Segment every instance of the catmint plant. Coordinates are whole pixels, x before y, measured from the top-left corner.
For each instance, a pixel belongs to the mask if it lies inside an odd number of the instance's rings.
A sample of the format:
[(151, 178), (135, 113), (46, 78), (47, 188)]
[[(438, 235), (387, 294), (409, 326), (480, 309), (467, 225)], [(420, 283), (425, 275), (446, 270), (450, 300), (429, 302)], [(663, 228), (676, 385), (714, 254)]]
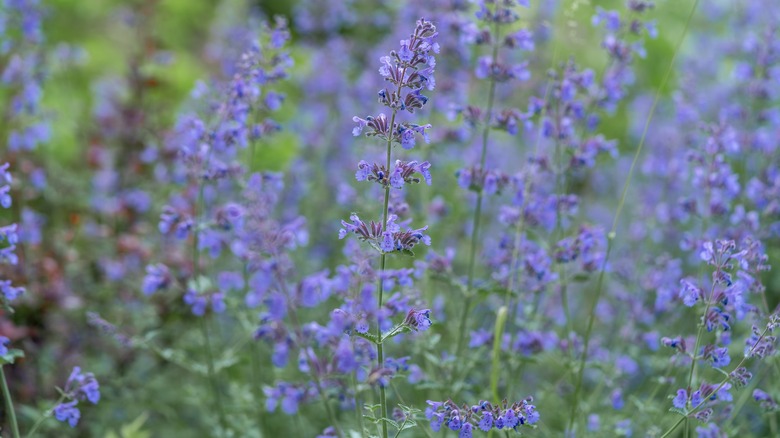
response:
[(480, 1), (476, 17), (485, 28), (472, 28), (473, 43), (489, 47), (489, 55), (479, 56), (474, 72), (476, 78), (487, 81), (488, 89), (486, 107), (482, 108), (472, 105), (456, 109), (456, 113), (463, 113), (464, 120), (481, 133), (479, 163), (458, 171), (458, 183), (462, 188), (476, 192), (476, 201), (470, 235), (469, 255), (465, 291), (455, 354), (460, 355), (464, 347), (469, 318), (472, 312), (472, 304), (475, 294), (474, 288), (476, 264), (484, 196), (498, 193), (508, 185), (509, 177), (501, 171), (487, 168), (487, 155), (490, 132), (492, 128), (504, 129), (510, 133), (517, 133), (518, 121), (521, 125), (527, 117), (523, 114), (508, 109), (498, 113), (494, 107), (498, 86), (513, 81), (524, 81), (530, 78), (527, 61), (513, 63), (503, 57), (502, 48), (506, 51), (514, 49), (533, 50), (534, 46), (530, 34), (522, 30), (510, 34), (508, 28), (520, 18), (515, 9), (518, 4), (525, 7), (530, 5), (525, 1)]
[[(776, 337), (770, 334), (776, 326), (777, 315), (772, 315), (764, 329), (753, 326), (751, 336), (747, 338), (742, 359), (730, 372), (726, 371), (732, 361), (729, 349), (734, 324), (745, 317), (753, 309), (748, 303), (747, 296), (755, 279), (748, 273), (751, 269), (750, 265), (756, 261), (760, 264), (763, 257), (749, 254), (761, 248), (754, 246), (739, 251), (735, 242), (730, 240), (706, 241), (700, 253), (701, 261), (714, 268), (708, 287), (691, 278), (683, 278), (680, 282), (679, 298), (686, 307), (703, 308), (693, 348), (689, 349), (682, 337), (661, 339), (663, 344), (686, 356), (690, 363), (685, 387), (678, 389), (671, 404), (682, 417), (666, 434), (670, 433), (683, 421), (692, 418), (705, 423), (718, 417), (714, 407), (728, 410), (733, 397), (728, 391), (733, 387), (744, 387), (753, 375), (742, 366), (746, 360), (753, 357), (761, 359), (774, 354)], [(721, 383), (703, 381), (696, 387), (697, 365), (703, 362), (727, 376)], [(718, 430), (717, 424), (713, 424), (714, 429)], [(682, 366), (689, 365), (683, 361)]]
[[(424, 19), (420, 19), (410, 37), (400, 42), (401, 47), (380, 58), (381, 65), (379, 72), (388, 84), (377, 92), (379, 102), (390, 110), (389, 118), (384, 113), (363, 118), (356, 116), (352, 119), (357, 125), (352, 132), (356, 137), (365, 131), (365, 136), (378, 138), (386, 143), (386, 158), (384, 164), (359, 162), (356, 177), (358, 181), (377, 182), (384, 190), (381, 222), (370, 221), (366, 223), (353, 213), (350, 217), (350, 222), (342, 221), (343, 228), (339, 231), (339, 239), (351, 233), (357, 235), (359, 240), (366, 242), (380, 253), (377, 307), (381, 310), (384, 305), (384, 282), (381, 277), (386, 268), (387, 255), (398, 253), (413, 255), (413, 248), (420, 243), (430, 245), (430, 239), (425, 233), (428, 226), (416, 229), (405, 228), (397, 222), (398, 216), (389, 213), (390, 189), (402, 189), (404, 185), (419, 182), (418, 175), (431, 185), (430, 164), (397, 160), (391, 170), (392, 149), (394, 144), (400, 144), (403, 149), (413, 149), (419, 136), (428, 141), (427, 131), (432, 126), (400, 121), (404, 112), (412, 114), (428, 102), (428, 97), (423, 94), (424, 90), (433, 90), (435, 86), (434, 72), (435, 64), (434, 54), (439, 51), (436, 26)], [(385, 334), (378, 319), (374, 336), (370, 338), (376, 345), (378, 369), (380, 374), (385, 367), (384, 343), (394, 331)], [(387, 437), (389, 415), (385, 385), (380, 379), (379, 383), (380, 401), (379, 422), (381, 422), (382, 436)], [(406, 317), (416, 328), (427, 328), (430, 324), (428, 316), (431, 311), (427, 311), (421, 325), (419, 317)]]

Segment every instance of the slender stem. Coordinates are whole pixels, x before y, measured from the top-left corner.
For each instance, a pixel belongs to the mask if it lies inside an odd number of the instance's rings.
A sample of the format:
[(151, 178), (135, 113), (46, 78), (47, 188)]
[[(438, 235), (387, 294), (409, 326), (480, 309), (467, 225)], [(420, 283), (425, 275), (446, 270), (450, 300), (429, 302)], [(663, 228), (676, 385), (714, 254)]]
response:
[[(706, 324), (706, 320), (711, 304), (714, 293), (716, 283), (714, 280), (707, 300), (703, 316), (699, 324), (697, 335), (692, 353), (692, 361), (689, 373), (686, 389), (691, 388), (693, 381), (699, 348)], [(719, 272), (721, 268), (719, 266), (715, 272)]]
[[(305, 356), (308, 364), (311, 371), (311, 375), (314, 380), (315, 386), (322, 401), (327, 414), (332, 424), (335, 428), (338, 437), (341, 438), (345, 436), (336, 416), (327, 400), (321, 380), (318, 374), (318, 370), (319, 366), (306, 347), (303, 343), (304, 336), (301, 330), (301, 326), (297, 314), (295, 306), (288, 302), (287, 308), (296, 337), (296, 340)], [(289, 297), (290, 295), (287, 285), (280, 273), (276, 271), (276, 279), (284, 295)]]
[(628, 190), (635, 168), (644, 145), (655, 110), (660, 100), (661, 93), (670, 79), (676, 60), (700, 0), (694, 0), (683, 31), (676, 45), (675, 49), (664, 76), (655, 94), (653, 102), (646, 120), (640, 141), (636, 150), (625, 182), (623, 187), (621, 197), (613, 221), (612, 227), (608, 237), (606, 252), (599, 275), (595, 296), (591, 303), (587, 326), (583, 341), (583, 350), (581, 355), (568, 427), (571, 432), (577, 415), (579, 396), (581, 391), (588, 353), (589, 343), (595, 318), (595, 310), (600, 299), (603, 287), (603, 280), (607, 264), (613, 245), (619, 219), (626, 200)]
[[(383, 297), (384, 291), (382, 275), (386, 267), (386, 254), (383, 252), (380, 258), (380, 273), (378, 276), (378, 299), (377, 322), (376, 332), (377, 338), (377, 353), (378, 367), (381, 369), (384, 365), (384, 352), (382, 340), (382, 331), (379, 318), (383, 304)], [(389, 419), (385, 388), (380, 383), (379, 387), (380, 393), (380, 404), (382, 424), (382, 434), (383, 438), (388, 438), (387, 422), (384, 420)], [(386, 232), (389, 213), (390, 185), (385, 186), (383, 205), (383, 212), (382, 231)], [(387, 137), (386, 154), (386, 170), (390, 172), (393, 132)], [(395, 119), (398, 111), (394, 108), (389, 126), (392, 131), (394, 131)], [(398, 91), (399, 98), (401, 91), (401, 87), (399, 84)]]
[[(687, 420), (690, 415), (694, 413), (707, 402), (709, 398), (704, 398), (698, 405), (694, 406), (688, 411), (687, 415), (683, 416), (669, 429), (660, 438), (667, 438), (682, 422)], [(736, 370), (740, 368), (749, 357), (751, 357), (756, 348), (764, 338), (769, 329), (768, 325), (761, 334), (750, 350), (732, 370)], [(712, 394), (716, 394), (729, 382), (730, 378), (727, 376), (712, 392)]]
[[(259, 358), (261, 357), (257, 342), (253, 342), (249, 352), (250, 360), (250, 377), (253, 381), (252, 388), (255, 399), (259, 401), (263, 399), (263, 393), (261, 387), (261, 379), (257, 371), (260, 367), (261, 362)], [(242, 275), (245, 285), (249, 285), (249, 265), (248, 261), (245, 261), (242, 271)], [(258, 430), (263, 430), (263, 417), (262, 419), (263, 409), (258, 410), (259, 415), (254, 416), (257, 421)], [(246, 287), (244, 294), (248, 293), (248, 286)]]
[[(205, 316), (201, 318), (200, 325), (201, 332), (203, 337), (207, 360), (207, 370), (208, 378), (213, 394), (220, 425), (223, 433), (227, 430), (227, 423), (222, 403), (219, 385), (216, 379), (213, 354), (208, 327)], [(195, 222), (192, 244), (193, 269), (193, 280), (198, 288), (200, 287), (200, 268), (199, 234), (198, 225), (199, 213), (203, 208), (205, 185), (202, 180), (199, 184), (198, 196), (193, 215)]]
[[(388, 410), (386, 396), (386, 391), (383, 385), (380, 383), (379, 387), (380, 393), (380, 402), (382, 430), (382, 434), (383, 438), (388, 438), (388, 433), (387, 422), (383, 420), (388, 419)], [(378, 365), (380, 369), (384, 366), (384, 357), (383, 344), (381, 341), (381, 327), (379, 323), (379, 311), (377, 314), (377, 337), (378, 341), (377, 346), (377, 355)], [(382, 279), (380, 275), (379, 281), (379, 301), (378, 306), (381, 311), (383, 294)], [(386, 258), (385, 254), (382, 254), (380, 264), (380, 272), (384, 271), (385, 267)]]
[(0, 366), (0, 383), (2, 386), (3, 397), (4, 397), (6, 409), (10, 424), (11, 431), (14, 438), (20, 438), (20, 434), (12, 400), (9, 388), (7, 383), (3, 366)]
[[(510, 268), (508, 283), (504, 299), (504, 305), (508, 307), (510, 321), (512, 317), (512, 308), (508, 306), (511, 295), (514, 291), (514, 284), (519, 281), (519, 277), (520, 270), (517, 266), (520, 255), (520, 250), (525, 222), (524, 206), (520, 204), (520, 216), (515, 228), (514, 242), (512, 255), (510, 264)], [(541, 142), (543, 131), (541, 127), (537, 132), (534, 148), (534, 156), (538, 156), (539, 147)], [(529, 177), (528, 181), (523, 184), (523, 190), (522, 199), (525, 200), (530, 196), (531, 180)], [(546, 106), (553, 84), (552, 80), (547, 82), (543, 98), (544, 106)], [(555, 66), (558, 50), (555, 43), (552, 50), (552, 67)]]
[[(37, 430), (42, 424), (44, 421), (50, 417), (54, 408), (53, 408), (43, 413), (27, 434), (25, 438), (32, 438)], [(59, 405), (65, 400), (66, 396), (65, 394), (62, 394), (54, 406), (55, 408)]]
[(482, 193), (478, 192), (477, 199), (472, 230), (472, 236), (470, 248), (467, 283), (467, 294), (465, 298), (460, 321), (456, 353), (456, 357), (460, 357), (463, 349), (465, 338), (465, 334), (468, 326), (467, 322), (470, 311), (474, 293), (472, 289), (473, 288), (474, 272), (475, 258), (477, 243), (477, 234), (479, 229), (482, 206)]
[[(483, 191), (481, 187), (477, 194), (476, 206), (474, 212), (472, 226), (467, 279), (467, 285), (460, 322), (456, 353), (456, 357), (460, 357), (464, 346), (465, 336), (468, 326), (468, 320), (474, 295), (473, 287), (478, 238), (480, 224), (482, 213)], [(490, 130), (490, 123), (495, 97), (496, 83), (495, 78), (491, 76), (486, 110), (482, 135), (482, 142), (479, 171), (484, 172), (486, 160), (487, 146)], [(500, 39), (499, 28), (499, 24), (497, 20), (494, 23), (494, 39), (492, 55), (492, 63), (495, 64), (498, 56), (498, 43)], [(453, 372), (453, 376), (457, 373)]]
[(735, 419), (739, 417), (741, 410), (747, 402), (752, 396), (753, 391), (750, 389), (755, 389), (770, 372), (770, 371), (774, 371), (772, 378), (774, 382), (778, 377), (778, 366), (777, 362), (773, 362), (772, 368), (764, 368), (752, 378), (750, 384), (751, 388), (745, 388), (741, 390), (742, 394), (734, 406), (725, 422), (720, 425), (723, 428), (731, 424)]
[(359, 429), (361, 437), (365, 434), (365, 427), (363, 421), (363, 406), (360, 400), (360, 395), (357, 383), (356, 375), (357, 371), (354, 371), (351, 376), (351, 384), (353, 389), (355, 401), (355, 407), (356, 419)]
[[(561, 210), (562, 206), (561, 197), (564, 195), (566, 182), (565, 169), (565, 165), (563, 157), (563, 146), (558, 136), (555, 136), (555, 159), (556, 169), (555, 173), (556, 219), (552, 244), (556, 245), (563, 237), (564, 232), (563, 227)], [(568, 279), (566, 275), (566, 268), (564, 262), (557, 262), (557, 269), (560, 280), (560, 286), (561, 302), (566, 322), (565, 324), (567, 344), (569, 352), (574, 356), (574, 351), (572, 347), (571, 337), (573, 330), (573, 325), (571, 315), (569, 310), (568, 289)], [(556, 130), (560, 132), (562, 118), (560, 112), (560, 103), (557, 99), (555, 102), (555, 116)]]

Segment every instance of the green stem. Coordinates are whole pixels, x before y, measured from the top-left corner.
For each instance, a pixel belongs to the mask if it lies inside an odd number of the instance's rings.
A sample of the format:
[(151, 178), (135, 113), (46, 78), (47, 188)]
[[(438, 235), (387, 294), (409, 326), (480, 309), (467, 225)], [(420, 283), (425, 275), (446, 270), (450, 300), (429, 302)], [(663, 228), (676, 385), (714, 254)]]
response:
[(11, 431), (14, 438), (20, 438), (20, 434), (12, 400), (10, 391), (7, 383), (3, 366), (0, 366), (0, 383), (2, 386), (3, 397), (4, 397), (6, 409), (10, 424)]
[[(201, 319), (200, 326), (207, 358), (207, 373), (209, 382), (212, 390), (221, 429), (223, 435), (227, 430), (227, 423), (222, 403), (219, 385), (215, 377), (213, 353), (210, 338), (208, 326), (204, 315)], [(199, 184), (198, 196), (193, 215), (195, 222), (195, 226), (193, 232), (192, 248), (193, 266), (193, 280), (200, 293), (200, 252), (198, 247), (199, 243), (199, 213), (203, 208), (205, 185), (202, 180)]]
[(503, 306), (498, 309), (495, 325), (492, 356), (492, 360), (490, 384), (491, 393), (497, 405), (501, 403), (501, 398), (498, 393), (498, 383), (500, 371), (500, 356), (502, 340), (505, 325), (507, 318), (508, 310), (506, 306)]
[[(392, 387), (395, 393), (398, 397), (400, 402), (405, 405), (409, 405), (408, 404), (403, 398), (400, 392), (395, 384), (391, 381), (390, 384)], [(420, 430), (422, 430), (426, 436), (426, 437), (430, 438), (434, 438), (433, 437), (426, 427), (421, 427)]]
[[(328, 402), (320, 377), (317, 370), (319, 368), (315, 359), (310, 355), (309, 351), (303, 343), (304, 337), (301, 328), (300, 320), (297, 315), (296, 307), (292, 303), (288, 302), (287, 308), (292, 324), (293, 330), (296, 336), (296, 342), (305, 356), (311, 371), (310, 375), (314, 380), (315, 386), (321, 399), (329, 419), (336, 430), (337, 437), (342, 438), (345, 436), (338, 420), (333, 410)], [(276, 280), (280, 287), (283, 295), (288, 297), (291, 296), (286, 283), (278, 270), (275, 270)], [(294, 422), (299, 426), (300, 422)]]
[[(389, 419), (386, 396), (386, 391), (383, 385), (379, 384), (380, 396), (380, 403), (382, 430), (382, 434), (383, 438), (388, 438), (388, 431), (387, 422), (383, 420)], [(377, 358), (380, 370), (384, 365), (384, 357), (383, 344), (381, 341), (381, 327), (379, 323), (379, 311), (377, 314), (377, 337), (378, 341), (377, 346)], [(379, 281), (379, 302), (378, 306), (381, 311), (383, 293), (382, 280), (380, 275)], [(380, 265), (380, 272), (384, 271), (386, 259), (385, 254), (382, 253)]]
[[(710, 293), (706, 303), (704, 313), (698, 327), (697, 335), (692, 353), (692, 361), (689, 373), (686, 389), (690, 389), (693, 383), (699, 348), (706, 324), (706, 320), (714, 293), (716, 282), (713, 282)], [(715, 272), (719, 272), (719, 266)]]
[[(692, 407), (687, 413), (687, 415), (683, 416), (669, 429), (660, 438), (666, 438), (681, 424), (685, 421), (701, 407), (709, 400), (706, 398), (697, 405)], [(761, 334), (748, 353), (744, 355), (741, 361), (733, 368), (732, 372), (740, 368), (749, 357), (751, 357), (756, 348), (764, 338), (769, 329), (768, 325)], [(712, 394), (716, 394), (729, 382), (730, 378), (727, 376), (712, 392)]]
[[(252, 388), (255, 399), (258, 401), (263, 399), (263, 394), (261, 386), (262, 381), (257, 371), (260, 367), (261, 359), (261, 355), (258, 344), (257, 342), (253, 342), (249, 352), (250, 360), (250, 377), (252, 380)], [(249, 266), (248, 262), (245, 262), (242, 271), (242, 276), (244, 281), (244, 285), (249, 285)], [(258, 430), (263, 430), (263, 409), (258, 410), (259, 415), (253, 415), (257, 422)], [(248, 293), (248, 286), (246, 290), (244, 290), (244, 294)], [(244, 325), (248, 324), (248, 320)]]
[(613, 245), (619, 219), (625, 202), (632, 177), (648, 134), (650, 125), (662, 92), (669, 80), (676, 60), (700, 0), (694, 0), (683, 31), (678, 41), (664, 76), (655, 94), (654, 99), (644, 126), (640, 141), (636, 150), (625, 182), (623, 187), (621, 197), (613, 221), (612, 227), (608, 237), (606, 254), (599, 274), (596, 292), (595, 296), (591, 303), (587, 326), (583, 341), (583, 350), (579, 363), (579, 367), (568, 427), (571, 432), (577, 415), (579, 400), (579, 396), (581, 391), (588, 353), (589, 343), (595, 318), (595, 310), (600, 299), (603, 287), (603, 281), (606, 267)]
[(357, 383), (356, 375), (357, 371), (354, 371), (351, 376), (351, 386), (352, 384), (355, 400), (355, 405), (356, 419), (359, 429), (361, 437), (365, 434), (365, 427), (363, 421), (363, 405), (360, 399), (360, 392)]
[[(27, 434), (25, 438), (32, 438), (37, 430), (42, 424), (42, 423), (52, 415), (54, 408), (53, 408), (43, 413), (40, 418), (36, 422)], [(62, 394), (54, 406), (58, 406), (65, 400), (66, 396), (65, 394)]]
[[(379, 317), (383, 304), (383, 297), (384, 291), (382, 275), (386, 267), (386, 254), (383, 252), (380, 258), (380, 269), (378, 277), (378, 300), (377, 323), (376, 333), (377, 337), (377, 353), (378, 367), (381, 369), (384, 365), (384, 352), (382, 340), (382, 332)], [(380, 385), (380, 402), (382, 430), (382, 434), (383, 438), (388, 438), (387, 422), (384, 420), (389, 419), (386, 396), (386, 391), (384, 386)], [(383, 211), (382, 232), (386, 231), (389, 212), (390, 187), (388, 184), (385, 188), (383, 204)], [(387, 137), (386, 152), (386, 168), (389, 173), (390, 170), (393, 133)], [(394, 108), (391, 118), (390, 125), (390, 129), (394, 131), (395, 120), (397, 112)], [(401, 87), (399, 85), (398, 94), (400, 96)]]
[[(463, 310), (461, 316), (456, 353), (456, 357), (461, 357), (462, 350), (464, 346), (465, 336), (468, 326), (468, 320), (474, 295), (473, 287), (476, 256), (479, 230), (482, 213), (483, 192), (481, 187), (477, 194), (476, 206), (474, 212), (472, 227), (468, 267), (466, 295), (464, 301)], [(482, 135), (482, 144), (479, 169), (482, 173), (485, 168), (488, 138), (489, 138), (491, 113), (492, 113), (495, 97), (496, 83), (495, 79), (491, 76), (486, 110)], [(492, 56), (492, 63), (496, 63), (498, 55), (498, 42), (500, 39), (498, 22), (494, 23), (494, 40)], [(453, 377), (456, 373), (457, 372), (453, 372)]]

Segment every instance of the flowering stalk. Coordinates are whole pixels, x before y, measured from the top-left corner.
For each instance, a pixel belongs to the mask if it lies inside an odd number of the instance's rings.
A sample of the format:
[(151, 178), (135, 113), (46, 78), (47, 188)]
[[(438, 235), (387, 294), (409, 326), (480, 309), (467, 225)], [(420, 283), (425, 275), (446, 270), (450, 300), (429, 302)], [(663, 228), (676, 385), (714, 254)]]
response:
[[(44, 413), (36, 422), (27, 434), (26, 437), (28, 438), (32, 438), (37, 430), (43, 423), (47, 419), (54, 414), (54, 407)], [(56, 403), (55, 407), (63, 403), (67, 395), (62, 394)]]
[[(731, 381), (742, 380), (744, 383), (753, 376), (742, 367), (747, 359), (756, 355), (763, 358), (767, 353), (764, 351), (758, 351), (760, 346), (765, 347), (764, 345), (767, 333), (771, 332), (780, 325), (780, 315), (772, 315), (769, 322), (753, 344), (746, 352), (741, 360), (718, 386), (711, 390), (710, 394), (716, 394), (727, 385)], [(660, 437), (666, 438), (693, 414), (706, 404), (710, 397), (702, 397), (700, 401), (693, 403), (691, 408)], [(683, 407), (688, 401), (687, 396)]]
[[(317, 373), (315, 360), (312, 356), (308, 348), (302, 347), (302, 351), (308, 364), (309, 368), (313, 370), (311, 374), (314, 380), (315, 386), (318, 393), (323, 404), (329, 419), (335, 428), (336, 433), (339, 438), (344, 436), (342, 429), (329, 403), (320, 378)], [(294, 329), (299, 340), (303, 340), (304, 336), (301, 330), (301, 325), (297, 316), (296, 310), (294, 306), (288, 304), (288, 311), (292, 320)], [(277, 280), (284, 294), (290, 296), (286, 283), (283, 278), (277, 275)]]
[[(384, 367), (384, 352), (382, 338), (382, 331), (379, 317), (383, 304), (384, 281), (381, 274), (384, 272), (386, 265), (386, 254), (383, 252), (380, 257), (380, 268), (378, 278), (378, 302), (376, 335), (377, 337), (377, 359), (379, 368)], [(383, 210), (382, 233), (384, 234), (387, 230), (388, 210), (390, 194), (390, 186), (387, 185), (384, 192)], [(388, 413), (385, 387), (380, 384), (380, 406), (382, 419), (389, 418)], [(388, 137), (386, 148), (386, 169), (390, 169), (392, 144), (392, 137)], [(387, 425), (387, 421), (382, 421), (382, 429), (383, 437), (387, 438), (388, 434)], [(390, 126), (394, 126), (397, 109), (393, 109)], [(400, 95), (400, 84), (397, 91)], [(405, 76), (405, 70), (401, 77)]]
[[(12, 398), (5, 375), (4, 364), (13, 363), (18, 351), (8, 349), (7, 344), (11, 341), (4, 336), (0, 336), (0, 381), (5, 407), (10, 424), (11, 431), (14, 438), (19, 438), (19, 430)], [(19, 238), (17, 232), (17, 224), (12, 224), (8, 226), (0, 227), (0, 243), (5, 247), (0, 247), (0, 263), (6, 262), (12, 264), (18, 263), (18, 258), (14, 251)], [(11, 189), (12, 177), (9, 171), (10, 163), (0, 164), (0, 208), (10, 208), (12, 204)], [(25, 288), (11, 286), (11, 281), (0, 281), (1, 286), (0, 291), (0, 308), (7, 309), (13, 313), (10, 303), (25, 292)]]
[[(204, 341), (207, 359), (207, 369), (208, 379), (212, 388), (213, 393), (220, 424), (223, 430), (227, 430), (227, 424), (224, 411), (222, 405), (219, 384), (216, 379), (214, 371), (214, 361), (208, 325), (204, 317), (200, 322), (201, 331)], [(199, 229), (193, 233), (192, 245), (193, 259), (193, 280), (196, 285), (200, 283), (199, 274), (200, 255), (199, 242)], [(199, 184), (198, 195), (193, 216), (197, 224), (199, 211), (201, 211), (203, 206), (203, 194), (206, 182), (202, 179)]]
[(576, 418), (579, 405), (579, 398), (582, 386), (592, 331), (596, 316), (596, 310), (603, 288), (606, 267), (612, 250), (618, 222), (625, 202), (628, 190), (635, 168), (644, 145), (655, 110), (660, 100), (661, 94), (669, 80), (678, 55), (698, 5), (699, 0), (695, 0), (693, 4), (682, 33), (676, 45), (667, 69), (656, 92), (644, 126), (643, 131), (622, 190), (620, 201), (616, 210), (611, 229), (607, 236), (607, 247), (598, 277), (595, 295), (591, 303), (588, 316), (588, 321), (583, 339), (582, 353), (579, 362), (568, 428), (572, 430)]
[[(427, 103), (428, 98), (420, 93), (424, 86), (431, 91), (435, 85), (433, 75), (435, 63), (431, 51), (438, 52), (438, 44), (434, 42), (437, 32), (435, 26), (424, 19), (420, 19), (410, 39), (401, 41), (401, 49), (381, 58), (383, 65), (379, 71), (384, 78), (396, 86), (391, 93), (386, 87), (378, 92), (379, 102), (392, 109), (389, 125), (385, 115), (381, 113), (378, 117), (352, 118), (358, 125), (353, 131), (353, 135), (359, 135), (365, 127), (370, 129), (366, 136), (375, 136), (386, 140), (385, 163), (383, 167), (376, 164), (372, 166), (361, 160), (356, 177), (359, 181), (375, 181), (384, 187), (382, 218), (381, 225), (363, 223), (355, 214), (351, 215), (352, 224), (342, 221), (344, 227), (339, 234), (342, 239), (348, 232), (356, 233), (360, 240), (368, 241), (372, 246), (380, 251), (380, 265), (378, 275), (378, 301), (376, 339), (378, 369), (382, 370), (385, 366), (382, 330), (380, 317), (384, 298), (384, 277), (387, 254), (396, 251), (410, 253), (412, 247), (421, 241), (429, 245), (430, 239), (422, 233), (428, 227), (404, 232), (395, 223), (396, 216), (389, 214), (390, 188), (402, 188), (405, 183), (420, 182), (411, 176), (418, 172), (430, 185), (429, 163), (403, 162), (397, 160), (395, 168), (391, 173), (392, 144), (397, 141), (405, 149), (411, 149), (415, 143), (415, 134), (422, 134), (427, 141), (426, 131), (431, 125), (420, 126), (408, 123), (396, 123), (399, 111), (413, 112)], [(388, 414), (385, 385), (379, 383), (382, 436), (388, 438), (387, 424)], [(402, 97), (404, 87), (411, 91)]]
[[(473, 217), (467, 276), (466, 294), (463, 305), (463, 310), (461, 315), (456, 352), (456, 357), (460, 356), (464, 345), (470, 311), (474, 294), (473, 286), (478, 237), (481, 217), (484, 190), (480, 189), (477, 193), (476, 204)], [(487, 144), (491, 127), (491, 120), (497, 82), (495, 74), (490, 74), (488, 97), (483, 129), (479, 170), (485, 171), (487, 151)], [(499, 27), (501, 23), (499, 17), (499, 7), (494, 15), (488, 10), (484, 11), (485, 17), (489, 17), (493, 24), (493, 39), (491, 59), (491, 66), (497, 65), (500, 40)], [(457, 373), (453, 372), (453, 376)]]

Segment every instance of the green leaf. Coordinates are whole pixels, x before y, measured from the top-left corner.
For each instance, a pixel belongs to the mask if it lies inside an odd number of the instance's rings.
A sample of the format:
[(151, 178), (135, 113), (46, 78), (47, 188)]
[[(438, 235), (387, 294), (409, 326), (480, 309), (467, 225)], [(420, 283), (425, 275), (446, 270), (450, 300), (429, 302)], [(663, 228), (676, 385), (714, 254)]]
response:
[(239, 358), (233, 354), (228, 354), (215, 361), (214, 366), (214, 371), (218, 371), (229, 368), (239, 362)]
[(389, 331), (382, 335), (381, 342), (384, 342), (388, 339), (390, 339), (398, 335), (403, 333), (412, 332), (411, 328), (405, 324), (402, 323), (395, 326)]
[(381, 404), (364, 404), (364, 410), (368, 410), (368, 411), (372, 412), (376, 410), (381, 408)]
[(24, 358), (24, 351), (17, 349), (9, 349), (7, 353), (0, 357), (0, 366), (7, 364), (13, 364), (17, 358)]
[(152, 435), (147, 431), (143, 431), (142, 429), (148, 418), (148, 414), (144, 412), (130, 423), (121, 427), (119, 435), (112, 431), (107, 434), (105, 438), (148, 438)]
[(585, 282), (591, 279), (591, 275), (584, 273), (580, 273), (573, 275), (570, 279), (570, 281), (575, 282)]
[(193, 290), (197, 293), (205, 292), (213, 288), (213, 284), (209, 278), (201, 275), (195, 279), (191, 279), (187, 284), (188, 288)]
[(363, 333), (355, 332), (354, 335), (365, 339), (375, 344), (375, 345), (379, 343), (377, 336), (369, 333)]
[(405, 423), (401, 425), (400, 430), (401, 431), (417, 427), (417, 425), (416, 421), (410, 418), (408, 418), (405, 422)]

